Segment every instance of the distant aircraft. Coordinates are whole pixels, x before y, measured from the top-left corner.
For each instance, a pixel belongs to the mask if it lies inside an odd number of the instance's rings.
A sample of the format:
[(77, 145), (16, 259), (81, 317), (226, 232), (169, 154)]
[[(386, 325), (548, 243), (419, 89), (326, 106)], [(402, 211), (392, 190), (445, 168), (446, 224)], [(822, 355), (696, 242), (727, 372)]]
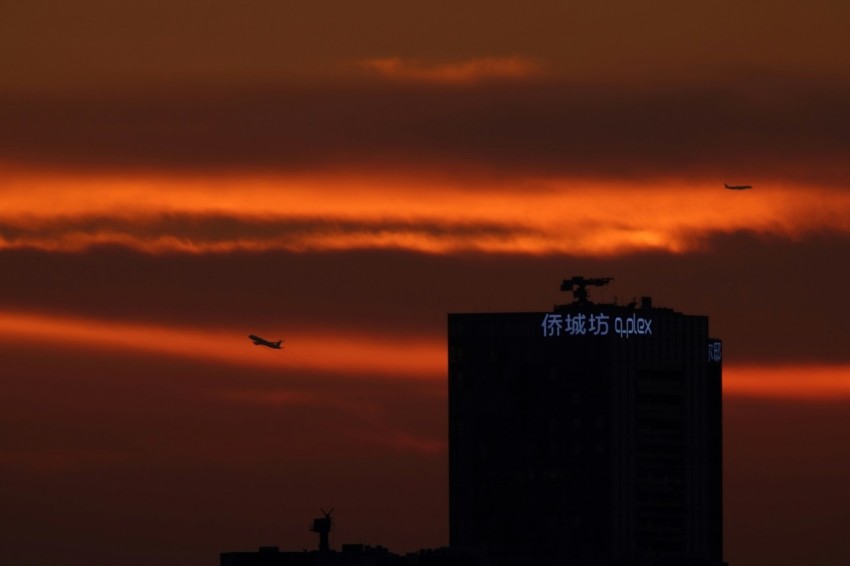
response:
[(745, 190), (752, 189), (752, 185), (733, 185), (731, 186), (725, 183), (724, 182), (724, 187), (729, 190)]
[(282, 349), (281, 344), (282, 340), (278, 340), (277, 342), (271, 342), (264, 339), (260, 337), (252, 335), (247, 336), (253, 341), (254, 345), (262, 345), (274, 349)]

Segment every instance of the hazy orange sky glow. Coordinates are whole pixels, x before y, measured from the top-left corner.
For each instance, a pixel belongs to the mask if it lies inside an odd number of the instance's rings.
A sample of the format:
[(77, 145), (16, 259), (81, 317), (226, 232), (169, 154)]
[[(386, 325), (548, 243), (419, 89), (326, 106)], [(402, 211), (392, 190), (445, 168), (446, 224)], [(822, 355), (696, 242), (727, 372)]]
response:
[[(850, 4), (840, 0), (686, 3), (665, 0), (519, 4), (502, 0), (414, 3), (386, 0), (310, 2), (191, 0), (139, 3), (39, 0), (0, 5), (0, 502), (0, 548), (10, 564), (208, 565), (222, 552), (274, 545), (295, 550), (316, 545), (306, 526), (321, 506), (337, 508), (336, 543), (382, 544), (397, 552), (447, 544), (446, 312), (546, 311), (571, 299), (558, 290), (562, 278), (579, 275), (615, 278), (590, 299), (627, 303), (649, 295), (657, 306), (710, 317), (710, 334), (724, 341), (725, 557), (731, 566), (850, 564), (850, 547), (841, 528), (850, 522), (850, 449), (840, 432), (850, 425), (850, 193), (846, 163), (850, 150)], [(251, 345), (247, 334), (285, 340), (283, 352)], [(754, 185), (751, 191), (726, 191), (723, 183)]]
[[(164, 327), (22, 313), (0, 312), (0, 337), (6, 340), (41, 344), (50, 349), (130, 350), (161, 356), (177, 356), (199, 361), (271, 369), (280, 372), (277, 380), (284, 381), (287, 373), (307, 370), (342, 375), (351, 374), (444, 381), (445, 346), (439, 336), (424, 338), (381, 336), (317, 334), (299, 333), (297, 347), (285, 352), (260, 350), (259, 356), (250, 340), (236, 342), (230, 329)], [(793, 399), (832, 400), (850, 397), (850, 365), (817, 366), (813, 365), (727, 365), (724, 369), (724, 393), (730, 395)], [(272, 404), (298, 402), (314, 398), (303, 394), (271, 392), (265, 397), (260, 393), (235, 395), (239, 398)], [(331, 358), (322, 354), (330, 349), (335, 353)]]
[[(232, 329), (161, 327), (146, 325), (18, 313), (0, 312), (0, 336), (7, 340), (39, 343), (48, 348), (83, 348), (95, 350), (133, 350), (160, 355), (176, 356), (209, 362), (276, 368), (282, 373), (303, 370), (316, 370), (336, 374), (378, 375), (397, 378), (440, 378), (444, 366), (442, 341), (395, 338), (391, 336), (340, 335), (303, 332), (299, 334), (298, 347), (291, 351), (258, 352), (250, 340), (234, 342)], [(335, 356), (322, 355), (330, 349)]]

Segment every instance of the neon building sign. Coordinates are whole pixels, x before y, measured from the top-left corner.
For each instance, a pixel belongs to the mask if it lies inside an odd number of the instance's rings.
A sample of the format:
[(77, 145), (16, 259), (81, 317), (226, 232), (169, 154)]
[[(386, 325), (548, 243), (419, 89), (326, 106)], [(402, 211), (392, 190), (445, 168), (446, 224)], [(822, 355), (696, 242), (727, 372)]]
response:
[(652, 335), (652, 319), (638, 316), (634, 314), (624, 317), (619, 316), (613, 317), (603, 313), (593, 314), (580, 313), (563, 315), (558, 313), (546, 313), (541, 324), (544, 337), (574, 336), (579, 335), (605, 336), (610, 333), (615, 334), (622, 338), (628, 338), (633, 335)]

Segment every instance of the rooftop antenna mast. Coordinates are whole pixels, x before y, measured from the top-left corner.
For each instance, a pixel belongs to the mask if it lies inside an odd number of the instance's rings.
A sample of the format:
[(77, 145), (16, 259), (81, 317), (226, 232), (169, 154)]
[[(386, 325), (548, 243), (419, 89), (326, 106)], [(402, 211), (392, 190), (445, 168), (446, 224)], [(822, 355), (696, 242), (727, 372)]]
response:
[(606, 285), (614, 279), (610, 277), (598, 278), (586, 278), (582, 276), (573, 276), (572, 278), (563, 280), (561, 287), (561, 291), (571, 291), (573, 295), (574, 299), (573, 303), (582, 305), (589, 304), (587, 285), (600, 286)]
[(330, 550), (329, 539), (329, 533), (331, 533), (333, 521), (331, 515), (334, 510), (332, 507), (330, 511), (326, 511), (321, 507), (320, 509), (324, 517), (315, 518), (312, 523), (310, 530), (318, 534), (319, 536), (319, 551), (326, 552)]

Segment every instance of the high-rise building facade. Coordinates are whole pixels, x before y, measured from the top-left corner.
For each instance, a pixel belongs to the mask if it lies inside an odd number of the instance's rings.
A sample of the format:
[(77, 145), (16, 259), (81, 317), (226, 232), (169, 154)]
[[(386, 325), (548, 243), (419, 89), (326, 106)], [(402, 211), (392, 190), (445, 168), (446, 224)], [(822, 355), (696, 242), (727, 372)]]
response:
[(549, 312), (525, 313), (449, 314), (448, 319), (449, 367), (450, 546), (492, 558), (491, 563), (535, 564), (720, 566), (723, 562), (722, 503), (721, 341), (709, 337), (708, 318), (653, 307), (649, 298), (628, 306), (590, 303), (584, 285), (597, 281), (574, 278), (564, 283), (578, 282), (575, 301)]

